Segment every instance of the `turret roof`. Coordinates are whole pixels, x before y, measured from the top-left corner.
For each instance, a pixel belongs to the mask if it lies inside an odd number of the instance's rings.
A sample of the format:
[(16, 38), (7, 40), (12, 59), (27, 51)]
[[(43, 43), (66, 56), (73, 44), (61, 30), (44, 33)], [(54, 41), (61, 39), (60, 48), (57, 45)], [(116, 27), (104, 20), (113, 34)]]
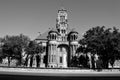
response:
[(49, 33), (52, 32), (56, 32), (57, 34), (57, 29), (56, 28), (52, 28), (49, 32)]

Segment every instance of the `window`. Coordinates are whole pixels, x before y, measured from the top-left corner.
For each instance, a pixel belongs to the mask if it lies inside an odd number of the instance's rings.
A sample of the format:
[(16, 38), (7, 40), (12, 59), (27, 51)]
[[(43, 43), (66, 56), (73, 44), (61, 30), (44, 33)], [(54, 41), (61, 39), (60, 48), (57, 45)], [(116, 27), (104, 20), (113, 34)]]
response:
[(54, 54), (54, 61), (53, 59), (54, 63), (56, 60), (56, 56)]
[(62, 30), (62, 33), (64, 33), (64, 30)]
[(62, 46), (60, 49), (60, 52), (62, 52)]
[(62, 57), (60, 57), (60, 63), (62, 63)]
[(52, 64), (51, 67), (52, 68), (53, 68)]
[(65, 33), (66, 33), (65, 29), (64, 32)]
[(49, 63), (50, 61), (50, 54), (49, 56)]
[(54, 44), (52, 44), (52, 51), (54, 51)]
[(74, 40), (77, 40), (75, 39), (76, 35), (74, 35)]
[(60, 29), (58, 29), (58, 32), (60, 32)]
[(65, 18), (65, 16), (60, 16), (60, 21), (63, 22), (64, 22)]
[(54, 39), (54, 35), (52, 33), (52, 39)]
[(54, 59), (53, 55), (52, 54), (52, 63)]
[(51, 37), (52, 37), (50, 33), (50, 39), (51, 41)]
[(57, 37), (57, 36), (56, 34), (55, 37), (55, 41)]

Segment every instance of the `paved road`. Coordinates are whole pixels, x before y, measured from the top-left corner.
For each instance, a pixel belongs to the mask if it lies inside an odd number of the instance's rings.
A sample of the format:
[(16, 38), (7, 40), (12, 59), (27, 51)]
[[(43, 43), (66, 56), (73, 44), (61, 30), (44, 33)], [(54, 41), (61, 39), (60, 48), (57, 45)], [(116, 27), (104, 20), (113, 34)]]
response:
[(101, 77), (106, 76), (120, 76), (120, 71), (116, 69), (114, 70), (103, 70), (99, 72), (98, 72), (94, 70), (84, 70), (86, 69), (82, 70), (80, 70), (74, 69), (76, 70), (62, 69), (32, 69), (18, 68), (0, 68), (0, 74), (3, 75), (19, 75), (34, 76), (66, 76), (73, 77), (82, 76), (80, 77), (87, 76), (97, 76)]

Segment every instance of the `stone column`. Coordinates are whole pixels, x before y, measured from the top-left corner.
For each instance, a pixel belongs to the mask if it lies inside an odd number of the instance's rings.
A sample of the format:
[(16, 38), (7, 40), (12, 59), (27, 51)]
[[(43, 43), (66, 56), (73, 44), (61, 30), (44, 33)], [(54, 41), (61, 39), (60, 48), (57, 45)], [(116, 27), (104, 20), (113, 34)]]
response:
[(58, 52), (59, 54), (58, 50), (57, 46), (58, 46), (57, 44), (56, 49), (56, 56), (57, 68), (59, 63), (59, 62), (58, 58), (59, 60), (58, 54), (59, 56)]
[(72, 45), (72, 58), (74, 54), (74, 45)]
[(50, 61), (50, 45), (48, 45), (48, 57), (47, 55), (48, 59), (48, 64)]
[(50, 64), (52, 60), (52, 53), (51, 55), (52, 51), (52, 44), (50, 44)]
[(73, 58), (75, 55), (75, 45), (73, 45)]
[[(40, 57), (40, 67), (45, 67), (45, 63), (43, 62), (44, 60), (45, 52), (41, 54)], [(49, 55), (48, 54), (48, 59), (49, 59)], [(49, 60), (48, 60), (48, 61), (49, 61)]]
[(40, 67), (43, 67), (43, 52), (40, 56)]

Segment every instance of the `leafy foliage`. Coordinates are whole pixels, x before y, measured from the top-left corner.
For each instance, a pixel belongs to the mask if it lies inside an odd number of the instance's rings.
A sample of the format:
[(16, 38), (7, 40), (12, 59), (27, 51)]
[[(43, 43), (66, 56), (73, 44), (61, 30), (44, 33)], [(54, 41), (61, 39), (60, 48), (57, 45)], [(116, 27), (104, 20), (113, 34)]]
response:
[(28, 44), (28, 42), (31, 40), (26, 36), (21, 34), (18, 36), (8, 36), (8, 35), (3, 38), (3, 43), (4, 43), (2, 47), (2, 51), (4, 56), (7, 57), (8, 57), (8, 66), (10, 66), (10, 61), (13, 57), (14, 58), (18, 59), (19, 63), (20, 64), (21, 64), (21, 60), (22, 56), (21, 55), (22, 49), (26, 47)]
[(26, 49), (27, 55), (31, 55), (30, 63), (30, 67), (32, 67), (33, 59), (33, 57), (36, 53), (37, 57), (36, 56), (37, 59), (37, 67), (39, 62), (38, 56), (39, 52), (41, 55), (45, 50), (45, 48), (41, 45), (38, 44), (34, 41), (30, 41)]
[(96, 54), (100, 55), (100, 56), (103, 61), (104, 68), (108, 68), (108, 64), (109, 62), (114, 63), (115, 60), (120, 58), (120, 52), (119, 54), (120, 50), (120, 32), (118, 32), (119, 30), (115, 27), (113, 27), (113, 31), (111, 28), (105, 29), (105, 26), (100, 27), (99, 26), (95, 27), (92, 27), (94, 28), (90, 29), (87, 31), (86, 32), (83, 37), (85, 37), (78, 42), (83, 46), (87, 45), (86, 46), (87, 52), (91, 52), (92, 54)]

